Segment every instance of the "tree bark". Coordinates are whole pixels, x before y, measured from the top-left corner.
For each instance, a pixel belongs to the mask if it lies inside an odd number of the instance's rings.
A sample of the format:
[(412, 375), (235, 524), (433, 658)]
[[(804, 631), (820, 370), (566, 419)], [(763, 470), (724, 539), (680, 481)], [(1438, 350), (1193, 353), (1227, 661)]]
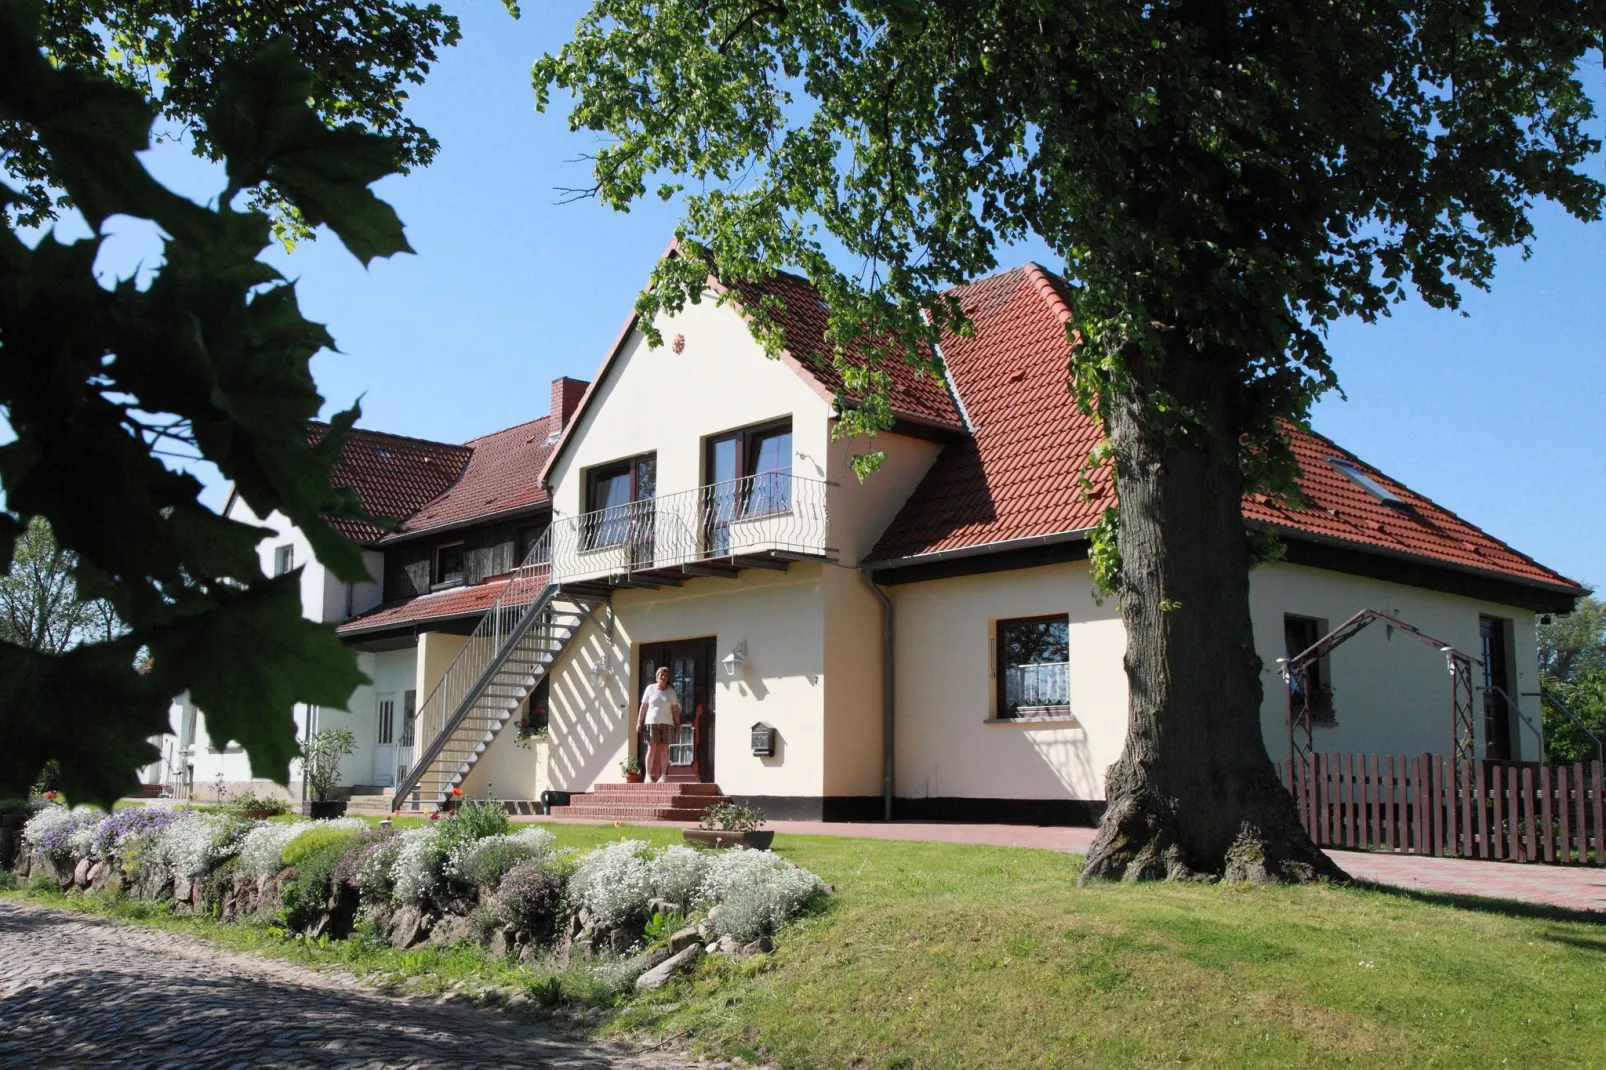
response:
[[(1242, 510), (1243, 481), (1236, 440), (1229, 430), (1212, 434), (1192, 425), (1163, 426), (1135, 388), (1111, 397), (1108, 421), (1115, 452), (1120, 510), (1121, 581), (1117, 592), (1127, 634), (1125, 665), (1129, 686), (1129, 723), (1123, 754), (1106, 776), (1107, 810), (1086, 861), (1081, 880), (1218, 879), (1259, 883), (1302, 882), (1345, 874), (1312, 843), (1300, 823), (1292, 798), (1276, 777), (1261, 734), (1261, 662), (1254, 649), (1248, 594), (1250, 559)], [(1165, 383), (1169, 395), (1191, 405), (1208, 427), (1234, 428), (1225, 396), (1233, 378), (1195, 358), (1181, 358), (1195, 381)]]

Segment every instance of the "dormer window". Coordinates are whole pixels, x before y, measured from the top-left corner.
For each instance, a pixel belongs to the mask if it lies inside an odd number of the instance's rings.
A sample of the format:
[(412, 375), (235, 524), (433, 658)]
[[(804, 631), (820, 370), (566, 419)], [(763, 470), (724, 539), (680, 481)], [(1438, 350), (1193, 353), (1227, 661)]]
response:
[(435, 554), (433, 585), (440, 586), (462, 584), (466, 578), (466, 563), (465, 548), (462, 541), (438, 547)]
[(294, 570), (294, 551), (293, 544), (276, 547), (275, 555), (275, 576), (281, 576)]
[(1404, 507), (1409, 504), (1380, 483), (1368, 473), (1353, 462), (1345, 458), (1329, 457), (1327, 463), (1382, 503), (1392, 506)]

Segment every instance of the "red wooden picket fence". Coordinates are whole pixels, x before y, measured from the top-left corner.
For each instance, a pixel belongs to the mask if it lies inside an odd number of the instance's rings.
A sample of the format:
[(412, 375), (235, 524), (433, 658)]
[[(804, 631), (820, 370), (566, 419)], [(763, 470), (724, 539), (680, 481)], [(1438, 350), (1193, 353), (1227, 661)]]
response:
[(1603, 813), (1603, 772), (1600, 760), (1568, 765), (1481, 761), (1455, 764), (1439, 755), (1389, 756), (1332, 753), (1278, 763), (1280, 779), (1294, 797), (1307, 832), (1319, 846), (1566, 865), (1606, 865), (1606, 817)]

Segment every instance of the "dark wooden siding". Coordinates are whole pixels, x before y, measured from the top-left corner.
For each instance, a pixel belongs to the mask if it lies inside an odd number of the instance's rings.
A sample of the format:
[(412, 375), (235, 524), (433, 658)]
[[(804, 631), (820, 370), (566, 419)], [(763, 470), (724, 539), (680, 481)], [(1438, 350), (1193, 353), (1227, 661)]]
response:
[(384, 600), (392, 601), (429, 593), (435, 550), (440, 546), (461, 541), (465, 547), (466, 584), (477, 584), (487, 577), (507, 572), (517, 565), (522, 546), (529, 544), (528, 532), (544, 530), (550, 520), (549, 513), (510, 522), (460, 529), (388, 548), (385, 552)]

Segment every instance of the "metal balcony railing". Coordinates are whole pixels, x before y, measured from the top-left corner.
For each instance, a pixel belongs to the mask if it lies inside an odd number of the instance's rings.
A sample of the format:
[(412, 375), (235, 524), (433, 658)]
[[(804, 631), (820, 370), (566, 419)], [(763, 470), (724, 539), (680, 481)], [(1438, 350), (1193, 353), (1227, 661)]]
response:
[(557, 583), (624, 577), (636, 573), (677, 569), (686, 565), (765, 554), (786, 557), (824, 557), (829, 555), (826, 498), (828, 483), (781, 472), (768, 472), (556, 520), (551, 527), (550, 562)]
[(556, 520), (509, 576), (499, 595), (402, 732), (402, 746), (398, 746), (395, 807), (426, 789), (434, 801), (460, 779), (514, 710), (530, 693), (578, 629), (589, 606), (600, 599), (596, 589), (646, 572), (664, 574), (702, 563), (722, 563), (739, 568), (744, 557), (814, 558), (828, 556), (827, 483), (781, 472), (765, 473)]

